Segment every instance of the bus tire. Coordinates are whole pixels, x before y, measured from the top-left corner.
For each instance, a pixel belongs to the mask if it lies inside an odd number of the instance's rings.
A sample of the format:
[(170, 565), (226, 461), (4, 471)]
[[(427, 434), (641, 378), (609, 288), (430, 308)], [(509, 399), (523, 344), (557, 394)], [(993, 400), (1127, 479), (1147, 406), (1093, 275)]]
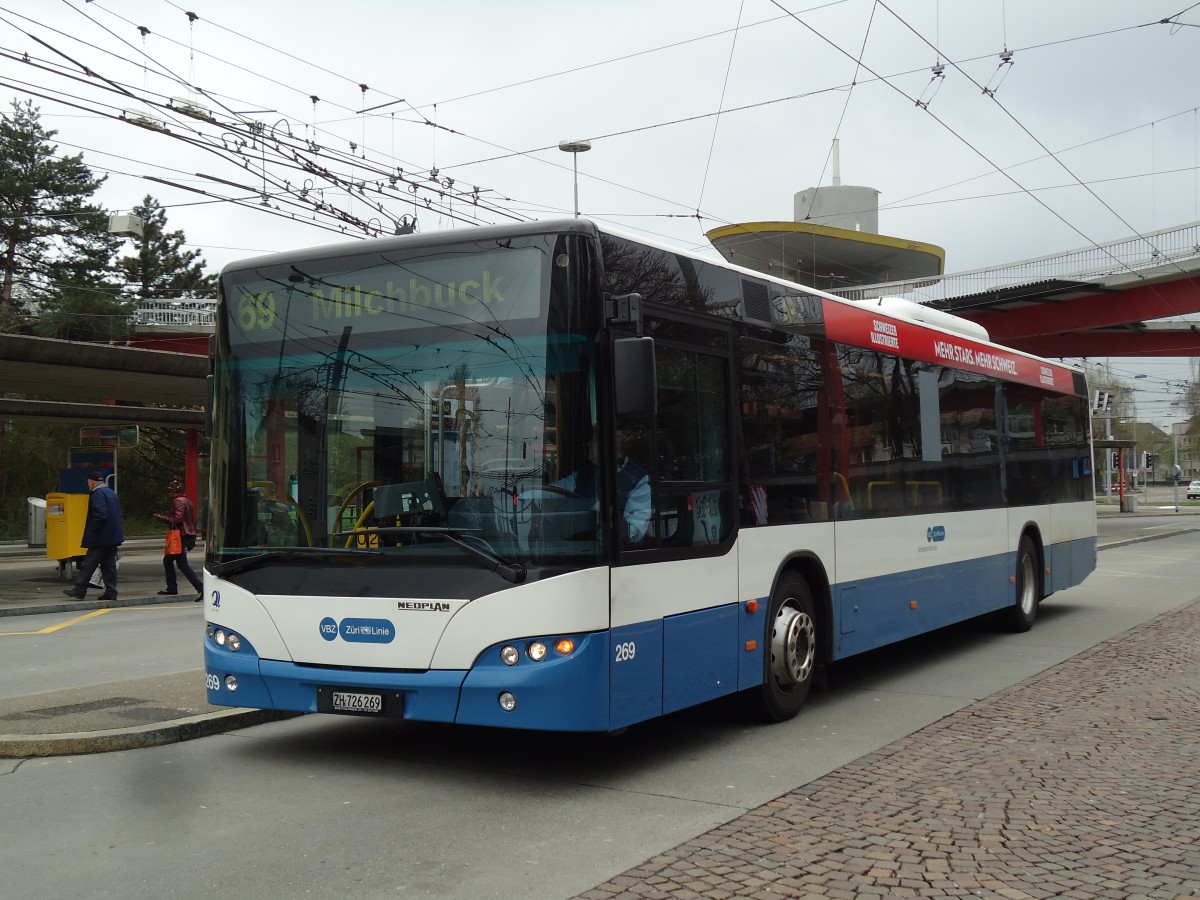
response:
[(1016, 563), (1014, 603), (1005, 612), (1002, 622), (1005, 628), (1014, 633), (1028, 632), (1032, 627), (1036, 618), (1041, 598), (1039, 556), (1034, 542), (1030, 535), (1026, 534), (1021, 537), (1018, 547)]
[(794, 572), (782, 576), (771, 597), (765, 629), (764, 652), (764, 682), (750, 692), (754, 712), (767, 721), (780, 722), (794, 718), (800, 711), (810, 691), (818, 665), (818, 639), (816, 606), (808, 581)]

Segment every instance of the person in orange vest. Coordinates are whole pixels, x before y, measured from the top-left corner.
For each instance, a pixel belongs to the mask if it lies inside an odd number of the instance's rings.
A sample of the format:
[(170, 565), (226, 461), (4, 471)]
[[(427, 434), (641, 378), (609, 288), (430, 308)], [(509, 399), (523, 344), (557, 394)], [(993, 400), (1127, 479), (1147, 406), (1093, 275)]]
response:
[(178, 591), (176, 567), (198, 593), (194, 600), (199, 601), (203, 594), (203, 582), (190, 566), (186, 554), (196, 546), (196, 520), (195, 507), (183, 491), (183, 487), (178, 478), (172, 478), (166, 490), (171, 497), (169, 509), (166, 514), (155, 513), (153, 517), (167, 524), (169, 531), (178, 531), (180, 540), (177, 548), (172, 546), (169, 537), (163, 562), (167, 589), (158, 591), (158, 595), (176, 595)]

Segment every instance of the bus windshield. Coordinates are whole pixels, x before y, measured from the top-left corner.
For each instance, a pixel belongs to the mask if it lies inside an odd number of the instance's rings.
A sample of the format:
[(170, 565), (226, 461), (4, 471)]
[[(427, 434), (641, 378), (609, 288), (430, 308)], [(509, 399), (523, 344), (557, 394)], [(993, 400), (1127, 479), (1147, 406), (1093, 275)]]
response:
[(595, 431), (594, 341), (574, 324), (580, 317), (559, 270), (570, 266), (565, 237), (535, 236), (486, 245), (478, 242), (269, 264), (225, 274), (215, 383), (222, 416), (214, 425), (214, 567), (230, 572), (272, 564), (396, 560), (487, 568), (519, 581), (528, 561), (577, 564), (599, 556), (602, 540), (596, 493), (555, 486), (568, 473), (585, 466)]

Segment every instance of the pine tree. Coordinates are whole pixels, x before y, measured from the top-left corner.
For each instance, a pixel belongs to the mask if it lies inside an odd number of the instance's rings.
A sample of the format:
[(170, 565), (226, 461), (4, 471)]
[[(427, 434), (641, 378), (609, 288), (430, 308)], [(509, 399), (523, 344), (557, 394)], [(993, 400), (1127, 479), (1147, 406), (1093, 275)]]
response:
[[(14, 101), (11, 115), (0, 116), (0, 264), (0, 329), (28, 328), (27, 315), (38, 314), (40, 332), (81, 339), (108, 339), (115, 329), (106, 316), (111, 301), (111, 262), (117, 241), (107, 235), (107, 217), (101, 208), (88, 202), (102, 184), (84, 163), (81, 155), (60, 157), (52, 140), (56, 132), (42, 127), (39, 112), (31, 103)], [(98, 297), (101, 301), (95, 309), (90, 302)]]
[(82, 227), (75, 241), (75, 253), (56, 258), (48, 264), (47, 270), (57, 290), (54, 303), (44, 303), (34, 327), (35, 333), (41, 336), (88, 342), (115, 342), (127, 337), (131, 328), (131, 315), (137, 302), (123, 298), (114, 263), (114, 255), (122, 240), (107, 233), (107, 213), (93, 206), (79, 209), (75, 214)]
[(181, 250), (186, 241), (184, 233), (178, 230), (168, 232), (166, 212), (155, 198), (147, 194), (141, 204), (132, 211), (143, 220), (143, 232), (136, 256), (123, 258), (118, 262), (125, 275), (128, 289), (134, 291), (139, 300), (161, 299), (216, 298), (216, 276), (204, 274), (205, 264), (198, 250)]

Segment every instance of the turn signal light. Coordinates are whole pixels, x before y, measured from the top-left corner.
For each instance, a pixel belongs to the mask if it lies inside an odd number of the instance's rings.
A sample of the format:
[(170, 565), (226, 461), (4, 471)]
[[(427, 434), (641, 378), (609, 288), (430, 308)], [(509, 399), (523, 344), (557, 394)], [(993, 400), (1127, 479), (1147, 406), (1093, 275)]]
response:
[(569, 655), (575, 648), (574, 642), (568, 638), (560, 638), (555, 645), (555, 650), (562, 655)]

